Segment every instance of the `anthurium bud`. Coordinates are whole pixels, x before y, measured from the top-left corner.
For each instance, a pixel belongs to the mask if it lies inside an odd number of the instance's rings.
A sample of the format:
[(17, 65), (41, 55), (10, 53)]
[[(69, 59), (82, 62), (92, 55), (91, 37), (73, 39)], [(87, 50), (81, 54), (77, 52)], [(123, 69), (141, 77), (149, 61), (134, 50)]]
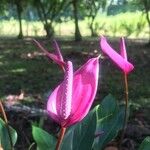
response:
[(105, 37), (102, 36), (100, 39), (100, 46), (103, 52), (110, 57), (113, 62), (126, 74), (127, 74), (133, 70), (134, 68), (134, 67), (127, 59), (127, 55), (125, 45), (124, 40), (122, 37), (120, 43), (121, 54), (118, 54), (108, 43)]

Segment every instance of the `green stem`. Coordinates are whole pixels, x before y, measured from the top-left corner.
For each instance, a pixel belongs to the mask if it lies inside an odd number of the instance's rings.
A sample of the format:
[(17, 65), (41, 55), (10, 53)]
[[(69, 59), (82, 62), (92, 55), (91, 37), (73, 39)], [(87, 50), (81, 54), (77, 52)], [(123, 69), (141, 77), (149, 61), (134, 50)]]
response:
[(55, 150), (60, 150), (60, 146), (64, 137), (66, 130), (66, 128), (62, 127), (61, 128), (60, 134), (56, 145), (56, 146)]
[(9, 138), (11, 147), (11, 150), (13, 150), (13, 142), (12, 141), (10, 129), (8, 123), (7, 115), (6, 114), (2, 103), (0, 99), (0, 108), (4, 119), (4, 123), (5, 122), (8, 133)]
[(125, 93), (125, 114), (124, 118), (123, 127), (120, 140), (119, 145), (119, 149), (121, 150), (121, 144), (123, 140), (125, 134), (125, 130), (127, 125), (128, 117), (128, 100), (129, 102), (128, 93), (128, 82), (127, 75), (128, 74), (124, 73), (124, 79)]

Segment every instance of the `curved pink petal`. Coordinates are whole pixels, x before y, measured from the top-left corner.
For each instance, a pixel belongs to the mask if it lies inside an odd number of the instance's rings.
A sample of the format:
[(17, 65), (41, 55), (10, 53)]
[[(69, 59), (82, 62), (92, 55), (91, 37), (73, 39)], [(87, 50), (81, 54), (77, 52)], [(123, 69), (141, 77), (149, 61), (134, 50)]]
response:
[(127, 60), (127, 55), (125, 43), (123, 36), (122, 38), (121, 36), (120, 41), (120, 53), (122, 57), (126, 60)]
[(114, 62), (123, 70), (126, 74), (132, 71), (134, 67), (134, 66), (125, 59), (120, 55), (113, 49), (111, 47), (107, 42), (106, 38), (105, 37), (101, 37), (100, 44), (102, 51), (110, 57), (113, 61)]
[(59, 46), (56, 40), (53, 40), (55, 45), (55, 50), (59, 60), (62, 60), (60, 61), (64, 62), (63, 57), (60, 50)]
[(53, 54), (49, 52), (47, 52), (49, 51), (45, 49), (39, 42), (34, 39), (33, 40), (34, 42), (40, 49), (41, 50), (51, 59), (62, 67), (63, 67), (65, 66), (65, 62), (61, 59), (60, 60), (60, 56), (58, 55)]
[(88, 61), (88, 62), (75, 72), (74, 76), (73, 87), (72, 107), (71, 116), (69, 117), (69, 121), (67, 123), (68, 126), (75, 123), (80, 121), (86, 116), (90, 109), (95, 97), (97, 89), (98, 82), (99, 68), (99, 62), (98, 58), (93, 58)]
[(49, 98), (47, 104), (47, 109), (48, 113), (52, 119), (56, 121), (58, 123), (60, 123), (60, 118), (58, 114), (56, 106), (58, 106), (56, 104), (58, 93), (59, 88), (60, 90), (60, 84), (52, 93)]

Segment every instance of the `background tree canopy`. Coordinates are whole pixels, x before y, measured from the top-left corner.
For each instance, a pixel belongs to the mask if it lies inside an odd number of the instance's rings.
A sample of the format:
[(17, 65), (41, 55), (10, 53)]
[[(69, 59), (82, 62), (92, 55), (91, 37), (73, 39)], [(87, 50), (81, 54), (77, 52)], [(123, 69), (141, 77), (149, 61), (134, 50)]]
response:
[[(133, 13), (138, 11), (142, 13), (145, 18), (146, 19), (142, 19), (142, 23), (138, 22), (135, 24), (133, 28), (133, 23), (127, 23), (127, 18), (119, 25), (116, 23), (110, 25), (115, 35), (118, 28), (122, 28), (125, 30), (127, 36), (130, 36), (134, 31), (136, 34), (140, 34), (142, 28), (147, 24), (150, 31), (150, 28), (150, 18), (149, 14), (150, 8), (150, 0), (93, 0), (82, 0), (80, 1), (72, 0), (27, 0), (29, 1), (23, 0), (2, 0), (0, 4), (0, 11), (1, 15), (0, 20), (8, 20), (13, 19), (18, 20), (19, 25), (19, 29), (18, 38), (23, 38), (24, 27), (25, 27), (22, 21), (31, 22), (37, 21), (42, 24), (45, 31), (47, 37), (53, 37), (56, 32), (56, 26), (64, 23), (70, 21), (74, 22), (74, 32), (75, 40), (78, 41), (82, 40), (82, 33), (78, 22), (86, 20), (87, 27), (90, 31), (91, 36), (95, 36), (99, 34), (99, 30), (102, 29), (107, 32), (108, 29), (103, 27), (108, 23), (101, 22), (101, 18), (105, 15), (110, 16), (128, 12), (133, 12)], [(33, 30), (38, 30), (36, 25), (34, 24)], [(150, 33), (149, 31), (144, 31), (146, 32)], [(141, 19), (139, 15), (139, 20)], [(27, 22), (27, 26), (29, 25)]]

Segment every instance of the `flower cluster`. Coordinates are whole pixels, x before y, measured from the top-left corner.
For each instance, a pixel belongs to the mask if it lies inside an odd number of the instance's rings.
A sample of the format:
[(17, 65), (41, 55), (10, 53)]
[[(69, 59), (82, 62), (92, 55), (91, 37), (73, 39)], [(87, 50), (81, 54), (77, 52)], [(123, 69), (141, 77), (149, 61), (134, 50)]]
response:
[[(87, 61), (87, 62), (76, 71), (73, 70), (73, 65), (71, 61), (64, 61), (64, 60), (60, 51), (60, 49), (56, 41), (54, 41), (55, 47), (55, 53), (51, 53), (46, 50), (40, 43), (35, 40), (34, 41), (39, 48), (51, 59), (55, 62), (60, 65), (64, 72), (64, 79), (61, 84), (58, 85), (54, 90), (50, 96), (49, 96), (47, 104), (47, 109), (48, 113), (52, 119), (53, 119), (63, 127), (67, 127), (72, 125), (80, 121), (86, 116), (90, 109), (94, 100), (97, 90), (99, 74), (99, 57), (92, 58)], [(109, 56), (115, 64), (117, 64), (125, 74), (127, 74), (132, 71), (134, 67), (133, 66), (127, 59), (127, 55), (125, 45), (124, 38), (121, 38), (120, 43), (120, 51), (121, 53), (119, 54), (109, 45), (105, 37), (102, 36), (100, 39), (100, 46), (103, 52)]]

